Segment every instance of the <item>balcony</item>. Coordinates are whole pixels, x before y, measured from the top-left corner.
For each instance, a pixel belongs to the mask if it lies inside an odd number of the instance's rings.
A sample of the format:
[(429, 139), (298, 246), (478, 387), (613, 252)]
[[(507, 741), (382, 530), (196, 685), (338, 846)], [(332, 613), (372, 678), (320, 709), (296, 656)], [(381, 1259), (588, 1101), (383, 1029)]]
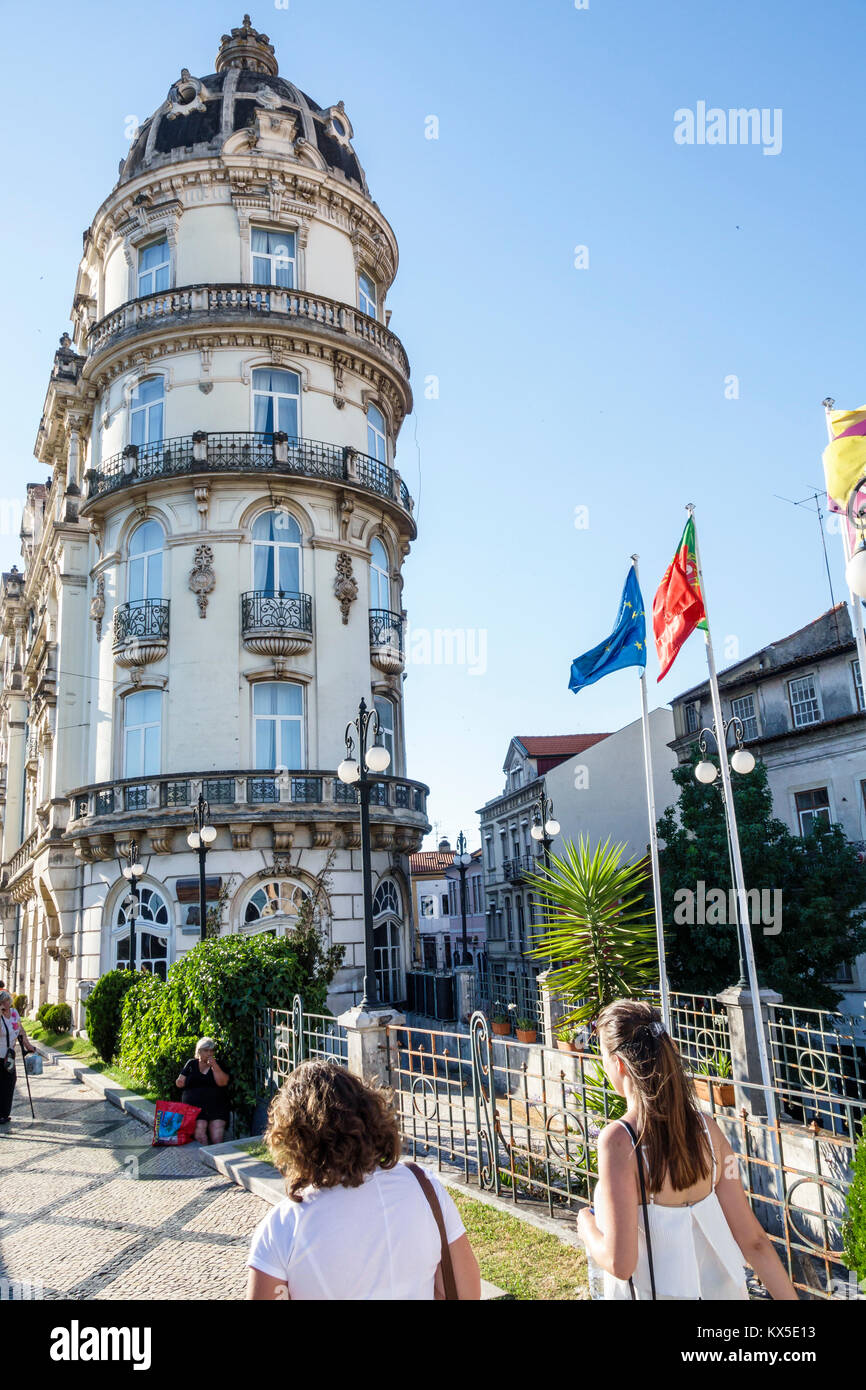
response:
[(171, 477), (232, 472), (259, 472), (292, 475), (345, 484), (386, 498), (411, 515), (414, 504), (397, 470), (351, 447), (288, 436), (284, 433), (226, 432), (208, 433), (200, 430), (191, 436), (176, 437), (142, 446), (128, 445), (121, 453), (108, 458), (86, 474), (87, 490), (86, 504), (124, 488)]
[(123, 667), (138, 667), (161, 659), (167, 654), (169, 634), (169, 601), (146, 599), (119, 605), (115, 610), (113, 622), (113, 649), (116, 662)]
[(404, 662), (403, 634), (403, 619), (401, 615), (387, 610), (371, 609), (369, 616), (371, 661), (378, 669), (390, 674), (398, 673), (403, 670)]
[(87, 342), (87, 354), (90, 359), (135, 337), (165, 328), (183, 330), (199, 326), (211, 330), (222, 324), (247, 323), (252, 317), (263, 326), (283, 326), (294, 332), (304, 332), (345, 347), (346, 342), (367, 351), (408, 381), (410, 364), (400, 340), (388, 328), (353, 305), (297, 290), (241, 284), (211, 284), (175, 288), (129, 301), (91, 327)]
[(278, 657), (299, 653), (308, 649), (313, 640), (312, 613), (312, 599), (307, 594), (265, 590), (246, 592), (241, 597), (241, 622), (243, 642), (247, 649), (260, 654)]
[(504, 861), (503, 868), (504, 879), (509, 882), (518, 882), (525, 881), (527, 876), (540, 872), (542, 861), (531, 855), (523, 855)]

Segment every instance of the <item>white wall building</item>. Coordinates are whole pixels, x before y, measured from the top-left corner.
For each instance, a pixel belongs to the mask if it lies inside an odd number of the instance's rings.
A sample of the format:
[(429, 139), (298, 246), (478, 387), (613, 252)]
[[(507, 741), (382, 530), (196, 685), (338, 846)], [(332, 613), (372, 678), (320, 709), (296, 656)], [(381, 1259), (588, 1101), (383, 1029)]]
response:
[(388, 326), (387, 296), (399, 262), (395, 235), (368, 191), (343, 103), (322, 109), (279, 75), (272, 45), (246, 22), (222, 40), (214, 72), (198, 80), (184, 69), (155, 115), (143, 124), (85, 237), (73, 303), (74, 338), (63, 336), (54, 363), (34, 452), (49, 481), (29, 487), (22, 534), (23, 571), (3, 575), (0, 754), (3, 770), (2, 971), (31, 1002), (76, 998), (76, 985), (130, 956), (121, 862), (134, 840), (144, 867), (138, 961), (160, 973), (199, 937), (188, 903), (198, 861), (185, 843), (200, 790), (219, 834), (206, 862), (213, 897), (223, 892), (223, 932), (290, 931), (300, 898), (328, 870), (322, 925), (348, 951), (331, 999), (337, 1009), (359, 998), (364, 956), (358, 805), (333, 772), (344, 755), (344, 730), (363, 696), (377, 708), (392, 764), (376, 786), (371, 814), (379, 986), (383, 999), (400, 999), (411, 946), (408, 858), (427, 831), (425, 786), (407, 779), (402, 693), (403, 647), (402, 564), (416, 533), (411, 500), (393, 463), (397, 436), (411, 402), (407, 354)]
[(413, 916), (418, 928), (418, 963), (423, 969), (446, 970), (459, 962), (483, 967), (486, 957), (486, 913), (481, 850), (472, 851), (466, 871), (466, 917), (468, 961), (462, 961), (462, 941), (463, 929), (460, 870), (454, 867), (454, 853), (447, 839), (442, 839), (436, 851), (419, 851), (410, 856), (410, 869), (413, 900)]

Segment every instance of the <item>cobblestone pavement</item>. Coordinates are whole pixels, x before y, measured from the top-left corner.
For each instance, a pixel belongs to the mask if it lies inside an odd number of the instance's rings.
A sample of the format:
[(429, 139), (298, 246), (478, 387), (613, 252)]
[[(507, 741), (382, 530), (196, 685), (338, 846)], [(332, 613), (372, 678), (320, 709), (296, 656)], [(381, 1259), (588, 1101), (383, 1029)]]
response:
[(46, 1064), (43, 1076), (30, 1078), (37, 1120), (31, 1120), (24, 1075), (20, 1066), (11, 1123), (0, 1129), (0, 1278), (42, 1282), (45, 1299), (242, 1299), (246, 1283), (245, 1263), (252, 1231), (269, 1209), (268, 1204), (227, 1181), (205, 1165), (195, 1144), (177, 1148), (151, 1148), (149, 1130), (75, 1080), (63, 1069)]

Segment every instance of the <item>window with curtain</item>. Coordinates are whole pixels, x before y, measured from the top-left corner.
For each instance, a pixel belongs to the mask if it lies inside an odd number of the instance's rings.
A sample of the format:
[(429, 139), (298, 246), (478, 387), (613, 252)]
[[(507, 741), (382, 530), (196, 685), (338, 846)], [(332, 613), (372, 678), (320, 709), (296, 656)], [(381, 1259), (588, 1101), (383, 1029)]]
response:
[(371, 608), (390, 611), (391, 606), (390, 597), (390, 568), (387, 553), (381, 540), (377, 537), (373, 541), (371, 546), (370, 577), (370, 585), (371, 591), (370, 604)]
[(303, 709), (303, 687), (297, 683), (282, 681), (258, 683), (253, 687), (254, 734), (255, 765), (257, 769), (274, 769), (279, 766), (296, 770), (304, 767)]
[(141, 297), (157, 293), (170, 287), (170, 255), (168, 240), (163, 238), (139, 249), (138, 254), (137, 296)]
[(367, 454), (381, 463), (387, 463), (387, 443), (386, 422), (383, 414), (376, 405), (370, 404), (367, 409)]
[(296, 238), (294, 231), (271, 231), (260, 228), (252, 228), (251, 240), (253, 284), (287, 288), (295, 288)]
[(259, 515), (252, 525), (253, 553), (253, 587), (255, 591), (294, 593), (302, 593), (302, 536), (299, 524), (289, 512), (268, 511)]
[(141, 690), (125, 697), (124, 708), (123, 777), (130, 778), (159, 775), (161, 766), (161, 718), (162, 692), (158, 690)]
[(129, 906), (130, 893), (124, 897), (118, 907), (115, 925), (116, 935), (115, 939), (114, 960), (117, 968), (137, 968), (147, 973), (155, 974), (164, 981), (167, 977), (168, 959), (168, 942), (170, 923), (169, 909), (162, 895), (152, 888), (142, 885), (139, 890), (139, 912), (136, 922), (136, 963), (130, 961), (131, 941)]
[(164, 403), (164, 382), (162, 377), (152, 377), (139, 382), (130, 399), (130, 419), (129, 442), (140, 447), (161, 442), (163, 435)]
[(161, 525), (152, 519), (136, 528), (129, 541), (128, 601), (139, 602), (149, 599), (161, 599), (163, 595), (163, 559), (164, 535)]
[(389, 753), (391, 761), (387, 772), (392, 773), (396, 771), (395, 738), (395, 713), (393, 701), (387, 697), (376, 695), (374, 699), (375, 710), (378, 717), (381, 741)]
[(260, 368), (252, 371), (253, 405), (253, 428), (255, 432), (269, 434), (279, 431), (285, 432), (291, 440), (299, 437), (300, 378), (297, 373), (275, 368)]
[(376, 284), (368, 274), (361, 273), (358, 280), (359, 290), (359, 307), (364, 314), (377, 319), (378, 299), (378, 293)]

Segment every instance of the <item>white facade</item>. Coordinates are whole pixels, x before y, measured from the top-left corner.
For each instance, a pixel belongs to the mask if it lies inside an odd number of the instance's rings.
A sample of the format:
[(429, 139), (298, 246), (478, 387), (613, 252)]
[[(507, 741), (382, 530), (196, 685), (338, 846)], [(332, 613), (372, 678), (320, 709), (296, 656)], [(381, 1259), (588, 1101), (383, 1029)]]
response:
[(415, 534), (411, 500), (393, 463), (397, 436), (411, 402), (406, 353), (387, 325), (386, 296), (398, 267), (395, 236), (367, 190), (343, 107), (319, 108), (278, 75), (272, 46), (246, 24), (223, 38), (214, 74), (198, 80), (184, 72), (139, 135), (87, 233), (73, 303), (74, 340), (62, 337), (35, 448), (51, 484), (30, 486), (23, 530), (24, 572), (2, 577), (3, 683), (0, 740), (6, 779), (3, 812), (3, 970), (33, 1006), (46, 999), (76, 999), (76, 982), (95, 978), (129, 950), (121, 862), (134, 841), (145, 869), (139, 962), (160, 971), (199, 938), (187, 904), (199, 861), (185, 843), (200, 790), (219, 834), (206, 862), (225, 932), (291, 929), (300, 892), (318, 892), (325, 933), (348, 948), (331, 1000), (338, 1010), (359, 997), (364, 961), (359, 808), (333, 772), (345, 753), (344, 733), (362, 698), (376, 705), (391, 758), (371, 809), (380, 989), (395, 999), (412, 952), (408, 856), (426, 832), (426, 786), (407, 780), (402, 693), (403, 647), (402, 564)]

